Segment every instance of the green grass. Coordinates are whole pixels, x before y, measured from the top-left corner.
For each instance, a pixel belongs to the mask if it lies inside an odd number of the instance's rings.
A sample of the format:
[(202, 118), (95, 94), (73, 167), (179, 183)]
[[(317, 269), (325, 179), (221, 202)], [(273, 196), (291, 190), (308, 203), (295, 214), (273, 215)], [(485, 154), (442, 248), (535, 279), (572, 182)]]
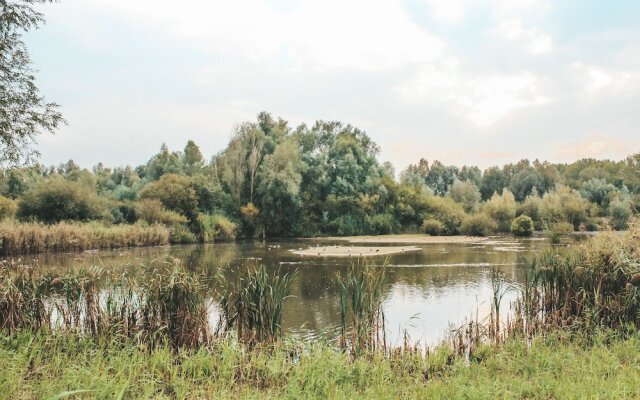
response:
[(529, 347), (523, 339), (510, 339), (501, 347), (485, 346), (476, 350), (475, 355), (480, 361), (468, 363), (459, 357), (449, 364), (450, 352), (446, 346), (439, 348), (425, 360), (412, 354), (387, 358), (375, 353), (354, 359), (324, 343), (283, 342), (273, 347), (248, 349), (225, 340), (208, 347), (192, 352), (175, 353), (168, 347), (149, 350), (129, 342), (98, 343), (71, 335), (55, 336), (22, 334), (0, 337), (0, 399), (50, 398), (64, 392), (83, 391), (68, 397), (105, 399), (122, 398), (230, 398), (379, 398), (383, 399), (412, 398), (534, 399), (633, 398), (640, 396), (640, 338), (615, 339), (607, 338), (586, 344), (578, 339), (562, 339), (558, 336), (535, 339)]

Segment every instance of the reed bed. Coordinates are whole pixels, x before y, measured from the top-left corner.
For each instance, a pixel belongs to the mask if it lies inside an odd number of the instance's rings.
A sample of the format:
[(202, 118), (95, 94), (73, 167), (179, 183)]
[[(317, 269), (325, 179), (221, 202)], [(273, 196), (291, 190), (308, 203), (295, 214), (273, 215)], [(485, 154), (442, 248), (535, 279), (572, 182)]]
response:
[(345, 349), (349, 348), (353, 356), (363, 352), (382, 350), (386, 351), (387, 346), (385, 333), (384, 316), (382, 305), (382, 287), (386, 266), (378, 267), (366, 261), (351, 266), (344, 278), (338, 274), (337, 279), (340, 292), (340, 309), (341, 325), (340, 346)]
[(112, 277), (97, 267), (86, 270), (69, 271), (65, 276), (39, 275), (29, 266), (8, 267), (4, 265), (1, 271), (0, 284), (0, 331), (10, 335), (23, 330), (44, 333), (72, 333), (100, 339), (135, 340), (152, 348), (168, 344), (177, 350), (183, 348), (198, 348), (207, 345), (211, 339), (208, 315), (209, 306), (203, 277), (187, 272), (176, 260), (169, 260), (152, 270), (152, 277), (140, 283), (128, 276)]
[(220, 303), (222, 310), (226, 330), (236, 329), (238, 340), (246, 344), (265, 343), (271, 343), (277, 341), (282, 335), (281, 323), (282, 319), (282, 310), (284, 302), (289, 295), (291, 284), (295, 276), (295, 271), (290, 274), (283, 274), (279, 268), (270, 274), (265, 266), (257, 268), (249, 268), (236, 275), (235, 279), (220, 278), (222, 290)]
[(127, 247), (165, 245), (169, 243), (169, 229), (161, 225), (142, 225), (144, 224), (106, 226), (97, 222), (87, 223), (67, 223), (63, 222), (53, 225), (48, 225), (36, 223), (24, 223), (6, 222), (0, 224), (0, 256), (13, 256), (49, 252), (57, 252), (80, 251), (96, 249), (109, 249)]
[(576, 330), (590, 330), (594, 328), (607, 328), (614, 329), (632, 326), (636, 329), (640, 327), (640, 227), (636, 222), (625, 236), (606, 234), (591, 239), (577, 248), (560, 252), (556, 251), (546, 252), (535, 258), (527, 275), (527, 280), (515, 305), (516, 314), (515, 325), (512, 329), (529, 334), (561, 327)]

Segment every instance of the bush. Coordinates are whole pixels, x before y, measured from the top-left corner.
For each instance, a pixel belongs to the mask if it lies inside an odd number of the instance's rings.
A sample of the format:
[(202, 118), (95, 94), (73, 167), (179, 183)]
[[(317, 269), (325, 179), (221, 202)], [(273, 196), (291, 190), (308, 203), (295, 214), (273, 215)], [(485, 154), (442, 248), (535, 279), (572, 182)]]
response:
[(485, 203), (483, 211), (496, 222), (497, 228), (500, 232), (509, 232), (511, 222), (515, 216), (517, 207), (514, 195), (510, 191), (505, 189), (501, 195), (495, 193), (488, 202)]
[(145, 221), (150, 224), (159, 223), (171, 227), (187, 223), (188, 222), (186, 217), (173, 211), (166, 210), (158, 199), (144, 199), (136, 204), (135, 211), (137, 219)]
[(237, 225), (224, 216), (218, 214), (214, 215), (200, 214), (197, 217), (200, 241), (205, 242), (210, 242), (216, 240), (233, 240), (236, 236)]
[(65, 180), (60, 177), (54, 177), (37, 185), (34, 189), (25, 194), (18, 206), (17, 215), (21, 220), (35, 219), (49, 224), (64, 221), (85, 221), (101, 219), (111, 222), (112, 218), (106, 200), (99, 197), (95, 191), (78, 183)]
[(463, 207), (447, 196), (446, 198), (434, 196), (428, 198), (427, 205), (427, 218), (438, 220), (444, 227), (441, 234), (452, 235), (458, 234), (463, 220), (465, 217), (465, 213)]
[(141, 190), (140, 195), (140, 199), (155, 199), (160, 201), (165, 208), (182, 214), (193, 220), (195, 215), (198, 204), (198, 196), (189, 177), (172, 174), (168, 174), (162, 176), (158, 181), (150, 183)]
[(521, 215), (513, 220), (511, 224), (511, 232), (516, 236), (523, 237), (527, 237), (532, 235), (534, 230), (534, 226), (533, 221), (529, 216), (525, 215)]
[(376, 215), (366, 217), (365, 220), (366, 225), (367, 233), (372, 234), (389, 234), (394, 232), (394, 228), (396, 225), (394, 218), (391, 214), (374, 214)]
[(435, 236), (442, 235), (445, 230), (445, 227), (443, 223), (435, 219), (425, 219), (422, 225), (422, 231), (430, 235)]
[(610, 203), (609, 208), (609, 214), (611, 217), (611, 224), (614, 229), (619, 230), (624, 230), (628, 228), (628, 223), (632, 215), (632, 211), (630, 205), (628, 201), (615, 200)]
[(190, 243), (194, 243), (198, 242), (197, 236), (185, 225), (176, 225), (170, 228), (170, 237), (169, 239), (171, 243), (182, 244)]
[(0, 221), (7, 219), (11, 219), (15, 217), (17, 209), (17, 205), (15, 201), (5, 197), (0, 196)]
[(484, 214), (476, 214), (471, 216), (466, 217), (462, 224), (461, 229), (462, 233), (466, 235), (473, 236), (486, 236), (494, 232), (496, 228), (496, 224), (491, 218)]

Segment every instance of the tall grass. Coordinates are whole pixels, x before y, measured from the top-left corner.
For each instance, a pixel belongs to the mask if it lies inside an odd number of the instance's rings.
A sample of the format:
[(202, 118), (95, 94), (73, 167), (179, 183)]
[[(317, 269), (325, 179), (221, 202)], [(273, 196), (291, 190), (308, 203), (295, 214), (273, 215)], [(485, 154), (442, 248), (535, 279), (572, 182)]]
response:
[(208, 315), (209, 306), (203, 277), (186, 271), (178, 262), (169, 261), (150, 272), (152, 277), (138, 283), (125, 276), (117, 278), (109, 277), (102, 269), (92, 268), (87, 270), (69, 271), (65, 276), (39, 275), (32, 268), (24, 266), (10, 267), (4, 266), (0, 280), (0, 331), (11, 334), (21, 330), (36, 332), (70, 332), (97, 338), (135, 339), (141, 343), (153, 347), (168, 344), (177, 350), (183, 348), (196, 348), (207, 345), (211, 339)]
[(221, 283), (222, 289), (220, 302), (227, 329), (236, 329), (238, 339), (244, 343), (251, 344), (258, 342), (275, 342), (282, 336), (282, 313), (284, 302), (289, 295), (291, 285), (296, 273), (283, 274), (280, 268), (270, 273), (264, 265), (258, 268), (248, 269), (234, 280), (230, 280), (223, 278)]
[(529, 333), (533, 330), (546, 329), (556, 327), (570, 327), (581, 330), (602, 327), (614, 329), (628, 325), (640, 327), (640, 228), (636, 222), (625, 236), (610, 234), (604, 234), (589, 240), (577, 248), (560, 252), (550, 251), (542, 254), (534, 259), (516, 308), (519, 328)]
[(6, 222), (0, 224), (0, 256), (15, 256), (38, 253), (49, 252), (80, 251), (94, 249), (106, 249), (126, 247), (164, 245), (169, 243), (169, 230), (161, 225), (120, 225), (106, 226), (97, 222), (87, 223), (60, 223), (53, 225), (48, 225), (33, 223), (24, 223)]
[(386, 341), (384, 321), (384, 315), (382, 307), (382, 287), (386, 266), (378, 267), (364, 260), (364, 264), (352, 265), (344, 278), (338, 274), (337, 279), (339, 285), (341, 328), (340, 344), (345, 349), (350, 348), (353, 355), (366, 351), (381, 349), (386, 351)]

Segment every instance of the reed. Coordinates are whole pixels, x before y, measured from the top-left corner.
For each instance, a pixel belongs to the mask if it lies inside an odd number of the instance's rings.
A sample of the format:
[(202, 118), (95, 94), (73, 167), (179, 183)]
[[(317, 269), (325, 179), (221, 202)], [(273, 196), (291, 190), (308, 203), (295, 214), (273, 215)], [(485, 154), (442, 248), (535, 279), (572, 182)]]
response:
[(248, 268), (233, 280), (221, 278), (221, 284), (222, 290), (220, 303), (227, 330), (236, 328), (238, 340), (248, 344), (276, 342), (282, 335), (282, 314), (284, 302), (289, 295), (291, 284), (297, 272), (283, 274), (281, 268), (270, 273), (264, 265), (257, 268)]
[(378, 267), (366, 261), (358, 261), (358, 263), (351, 266), (344, 278), (338, 273), (337, 278), (340, 294), (340, 308), (341, 326), (340, 345), (345, 349), (349, 348), (354, 356), (365, 351), (369, 351), (381, 349), (386, 351), (386, 341), (384, 321), (384, 313), (382, 307), (382, 286), (384, 279), (386, 267), (386, 262), (382, 267)]
[(168, 339), (171, 345), (177, 350), (181, 348), (195, 348), (206, 345), (210, 342), (210, 335), (207, 300), (205, 294), (206, 285), (202, 276), (187, 271), (175, 262), (166, 265), (171, 271), (152, 271), (150, 280), (144, 283), (142, 290), (144, 301), (141, 311), (144, 330), (151, 343)]
[(604, 234), (589, 240), (575, 249), (562, 251), (548, 251), (535, 258), (531, 264), (526, 283), (516, 305), (516, 321), (519, 329), (530, 335), (533, 331), (559, 327), (568, 327), (581, 330), (605, 327), (615, 329), (629, 325), (640, 328), (640, 241), (637, 241), (640, 229), (636, 222), (626, 235)]
[(210, 327), (208, 317), (209, 304), (206, 295), (206, 285), (202, 276), (188, 272), (176, 260), (169, 260), (151, 270), (150, 276), (140, 284), (125, 275), (115, 279), (98, 268), (93, 267), (86, 270), (72, 270), (63, 276), (39, 275), (32, 268), (24, 266), (4, 267), (0, 281), (0, 330), (11, 335), (19, 330), (69, 332), (101, 339), (117, 339), (121, 341), (134, 338), (143, 344), (153, 347), (168, 344), (177, 350), (205, 346), (211, 342)]
[(107, 226), (96, 222), (86, 223), (69, 223), (63, 222), (53, 225), (48, 225), (36, 223), (24, 223), (6, 222), (0, 224), (0, 256), (16, 256), (47, 252), (83, 251), (93, 249), (108, 249), (126, 247), (164, 245), (169, 243), (169, 230), (161, 225), (148, 225), (140, 224)]

